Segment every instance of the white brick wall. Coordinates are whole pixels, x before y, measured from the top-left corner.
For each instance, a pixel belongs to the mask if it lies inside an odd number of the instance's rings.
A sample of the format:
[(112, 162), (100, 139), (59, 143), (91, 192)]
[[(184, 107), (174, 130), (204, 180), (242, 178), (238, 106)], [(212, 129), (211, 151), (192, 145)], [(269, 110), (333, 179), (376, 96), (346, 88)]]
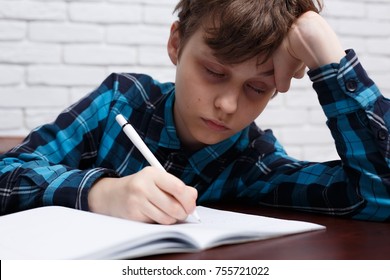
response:
[[(24, 135), (33, 128), (46, 122), (52, 121), (59, 112), (98, 85), (112, 71), (126, 71), (147, 73), (163, 81), (173, 80), (174, 70), (166, 53), (166, 43), (171, 22), (176, 18), (171, 14), (177, 0), (0, 0), (0, 135)], [(354, 48), (369, 73), (382, 89), (385, 95), (390, 89), (390, 0), (325, 0), (324, 15), (340, 36), (345, 48)], [(264, 128), (271, 128), (290, 154), (303, 159), (320, 161), (337, 158), (332, 139), (325, 125), (325, 118), (307, 77), (293, 82), (292, 89), (288, 94), (279, 94), (257, 121)]]

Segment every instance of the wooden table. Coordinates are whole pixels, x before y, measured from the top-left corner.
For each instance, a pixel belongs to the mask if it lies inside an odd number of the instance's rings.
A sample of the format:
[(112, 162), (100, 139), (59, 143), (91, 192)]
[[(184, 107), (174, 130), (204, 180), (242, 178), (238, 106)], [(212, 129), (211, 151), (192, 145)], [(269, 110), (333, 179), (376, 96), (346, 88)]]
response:
[(256, 214), (271, 217), (306, 221), (321, 224), (327, 227), (327, 230), (306, 233), (271, 239), (235, 245), (228, 245), (210, 249), (197, 253), (190, 253), (170, 254), (141, 258), (143, 259), (180, 260), (178, 259), (191, 260), (197, 260), (242, 259), (251, 260), (255, 259), (274, 260), (337, 260), (341, 259), (348, 260), (390, 260), (390, 223), (384, 223), (359, 221), (309, 213), (304, 213), (290, 210), (261, 207), (257, 208), (245, 206), (219, 206), (218, 208), (252, 214)]

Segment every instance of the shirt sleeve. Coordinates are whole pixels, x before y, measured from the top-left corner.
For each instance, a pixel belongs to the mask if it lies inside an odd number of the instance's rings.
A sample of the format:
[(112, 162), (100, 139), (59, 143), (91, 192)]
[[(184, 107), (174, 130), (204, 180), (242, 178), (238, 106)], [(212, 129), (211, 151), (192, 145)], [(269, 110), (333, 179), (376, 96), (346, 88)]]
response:
[(327, 124), (335, 141), (336, 147), (341, 160), (341, 165), (346, 175), (346, 180), (349, 188), (356, 190), (356, 194), (362, 200), (362, 205), (353, 217), (366, 220), (389, 220), (390, 214), (389, 148), (390, 106), (389, 100), (384, 97), (376, 85), (368, 76), (353, 50), (348, 50), (346, 56), (339, 65), (330, 65), (309, 73), (320, 102), (328, 119)]
[(382, 94), (363, 68), (353, 50), (348, 50), (346, 55), (339, 64), (326, 65), (308, 73), (318, 95), (319, 101), (327, 117), (327, 124), (334, 139), (340, 160), (320, 163), (299, 161), (288, 157), (280, 145), (272, 135), (263, 136), (261, 141), (274, 146), (272, 153), (258, 155), (257, 163), (251, 168), (253, 172), (261, 173), (256, 182), (252, 182), (240, 193), (241, 197), (250, 197), (252, 201), (263, 204), (342, 216), (349, 216), (357, 219), (379, 221), (390, 221), (390, 170), (389, 166), (390, 148), (389, 132), (390, 122), (390, 102)]
[(106, 119), (114, 93), (114, 79), (112, 74), (98, 88), (81, 100), (61, 113), (55, 121), (33, 130), (20, 146), (16, 147), (4, 155), (0, 155), (0, 215), (35, 207), (50, 205), (59, 205), (84, 210), (88, 210), (87, 198), (90, 187), (97, 179), (107, 176), (117, 176), (114, 171), (95, 166), (96, 157), (98, 153), (99, 141), (103, 132)]

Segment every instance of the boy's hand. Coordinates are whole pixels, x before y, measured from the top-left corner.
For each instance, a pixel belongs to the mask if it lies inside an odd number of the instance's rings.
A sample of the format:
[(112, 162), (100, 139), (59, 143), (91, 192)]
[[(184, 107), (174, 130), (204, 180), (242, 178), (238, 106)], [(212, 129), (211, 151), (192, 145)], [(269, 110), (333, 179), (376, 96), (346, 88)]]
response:
[(280, 92), (285, 92), (289, 89), (292, 78), (303, 78), (306, 65), (310, 69), (314, 69), (327, 64), (340, 62), (341, 58), (345, 56), (345, 53), (336, 34), (325, 20), (318, 14), (314, 12), (307, 12), (297, 19), (297, 21), (292, 25), (291, 29), (281, 45), (273, 56), (276, 88)]
[(138, 173), (120, 178), (103, 178), (96, 182), (89, 192), (88, 199), (90, 210), (94, 212), (127, 219), (145, 222), (154, 222), (162, 224), (172, 224), (178, 221), (185, 220), (188, 215), (193, 212), (196, 206), (197, 191), (195, 188), (185, 185), (181, 180), (170, 174), (152, 167), (146, 167)]

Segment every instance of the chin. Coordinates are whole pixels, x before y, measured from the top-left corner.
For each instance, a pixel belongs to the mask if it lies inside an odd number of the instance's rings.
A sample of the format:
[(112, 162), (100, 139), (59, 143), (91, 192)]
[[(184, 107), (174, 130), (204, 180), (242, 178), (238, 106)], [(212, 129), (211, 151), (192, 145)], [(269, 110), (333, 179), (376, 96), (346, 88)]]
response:
[(207, 146), (217, 144), (229, 138), (231, 136), (227, 137), (213, 137), (207, 136), (209, 137), (199, 138), (198, 137), (198, 142), (200, 145)]

